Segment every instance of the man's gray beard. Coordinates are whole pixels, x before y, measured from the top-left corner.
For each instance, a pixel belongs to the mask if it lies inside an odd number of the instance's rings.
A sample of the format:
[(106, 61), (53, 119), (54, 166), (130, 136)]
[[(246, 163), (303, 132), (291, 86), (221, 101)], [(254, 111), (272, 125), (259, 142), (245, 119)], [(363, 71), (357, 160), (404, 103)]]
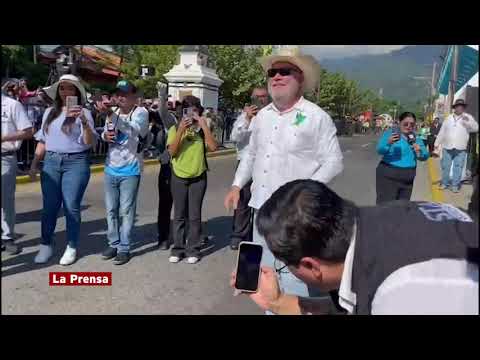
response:
[(278, 107), (277, 105), (287, 105), (294, 101), (295, 99), (300, 98), (303, 94), (303, 90), (302, 92), (301, 87), (296, 94), (290, 95), (291, 94), (280, 95), (280, 97), (277, 93), (276, 98), (273, 94), (272, 88), (270, 84), (268, 86), (268, 91), (272, 100), (273, 103)]

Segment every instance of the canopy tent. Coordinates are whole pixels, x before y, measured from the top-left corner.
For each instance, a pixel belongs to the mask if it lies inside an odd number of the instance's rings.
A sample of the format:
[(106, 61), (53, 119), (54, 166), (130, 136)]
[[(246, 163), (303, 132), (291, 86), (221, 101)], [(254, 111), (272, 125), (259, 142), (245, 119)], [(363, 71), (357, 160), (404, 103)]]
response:
[[(459, 48), (457, 77), (455, 88), (458, 89), (462, 88), (478, 71), (478, 46), (474, 45), (460, 45)], [(437, 85), (438, 92), (444, 95), (448, 95), (449, 83), (451, 77), (453, 58), (453, 46), (449, 46), (448, 53), (441, 72)]]

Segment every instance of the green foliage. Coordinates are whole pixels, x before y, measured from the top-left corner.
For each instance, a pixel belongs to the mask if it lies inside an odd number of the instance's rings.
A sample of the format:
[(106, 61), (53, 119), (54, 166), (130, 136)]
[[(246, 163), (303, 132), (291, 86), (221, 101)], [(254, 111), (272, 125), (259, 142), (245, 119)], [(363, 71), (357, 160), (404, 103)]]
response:
[[(167, 82), (163, 75), (169, 71), (176, 63), (178, 55), (179, 45), (113, 45), (114, 51), (120, 54), (123, 58), (121, 69), (127, 79), (131, 81), (140, 89), (141, 89), (146, 97), (157, 97), (156, 85), (158, 81)], [(143, 79), (139, 77), (139, 70), (142, 65), (151, 66), (155, 68), (155, 76), (149, 77)]]
[(243, 108), (244, 104), (249, 102), (252, 88), (256, 86), (260, 86), (265, 85), (265, 75), (257, 59), (265, 54), (271, 53), (271, 47), (263, 47), (248, 49), (238, 45), (208, 45), (209, 57), (215, 65), (216, 71), (219, 77), (224, 81), (219, 90), (219, 102), (223, 108)]
[(1, 52), (2, 59), (1, 66), (1, 77), (20, 78), (25, 76), (28, 80), (28, 85), (30, 90), (33, 90), (40, 86), (45, 86), (49, 72), (48, 66), (41, 64), (34, 64), (33, 59), (33, 45), (1, 45)]

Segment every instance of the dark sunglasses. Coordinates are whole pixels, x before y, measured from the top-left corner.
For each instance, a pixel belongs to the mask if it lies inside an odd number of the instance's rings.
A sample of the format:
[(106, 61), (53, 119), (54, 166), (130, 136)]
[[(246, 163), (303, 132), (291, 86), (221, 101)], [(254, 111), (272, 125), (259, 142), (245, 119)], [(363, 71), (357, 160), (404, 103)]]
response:
[(409, 126), (413, 126), (411, 127), (415, 126), (415, 122), (402, 122), (401, 125), (406, 127)]
[(279, 68), (277, 69), (269, 69), (267, 72), (268, 77), (272, 78), (279, 74), (282, 76), (288, 76), (292, 74), (292, 72), (297, 72), (297, 70), (292, 68)]

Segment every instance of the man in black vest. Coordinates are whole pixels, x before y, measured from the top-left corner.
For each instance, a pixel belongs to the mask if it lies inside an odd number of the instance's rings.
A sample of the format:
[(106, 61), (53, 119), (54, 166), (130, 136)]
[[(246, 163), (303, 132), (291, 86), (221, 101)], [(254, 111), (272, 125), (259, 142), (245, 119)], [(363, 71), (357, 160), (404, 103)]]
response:
[[(285, 264), (294, 275), (309, 285), (331, 294), (345, 311), (352, 314), (479, 314), (478, 257), (478, 227), (469, 216), (451, 205), (426, 202), (397, 201), (372, 207), (357, 207), (351, 202), (343, 199), (323, 184), (312, 180), (297, 180), (280, 187), (258, 211), (257, 227), (275, 257)], [(281, 269), (262, 268), (258, 292), (249, 295), (261, 308), (279, 314), (322, 314), (332, 311), (332, 301), (328, 298), (302, 298), (280, 293), (276, 275)], [(381, 218), (385, 220), (372, 227), (372, 220)]]

